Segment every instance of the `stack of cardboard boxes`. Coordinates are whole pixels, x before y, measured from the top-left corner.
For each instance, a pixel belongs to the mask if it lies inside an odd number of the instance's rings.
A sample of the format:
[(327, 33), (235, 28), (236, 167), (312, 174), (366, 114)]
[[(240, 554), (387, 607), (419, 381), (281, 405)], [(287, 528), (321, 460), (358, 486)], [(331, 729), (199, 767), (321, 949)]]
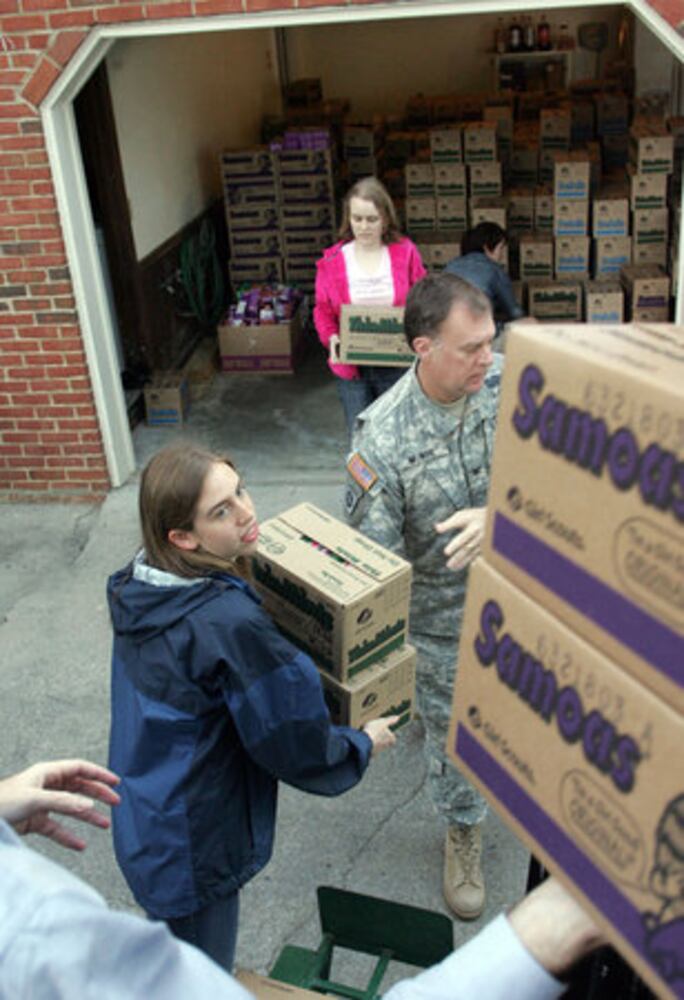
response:
[(539, 326), (517, 324), (509, 336), (490, 492), (484, 556), (471, 567), (448, 749), (458, 766), (466, 771), (536, 855), (580, 894), (616, 946), (660, 996), (681, 997), (684, 840), (684, 508), (684, 329), (669, 325)]
[(319, 668), (325, 696), (334, 723), (358, 727), (379, 716), (399, 715), (398, 727), (409, 720), (414, 710), (416, 651), (407, 644), (411, 573), (409, 563), (314, 506), (305, 502), (262, 524), (258, 552), (253, 561), (253, 581), (267, 609), (283, 633), (312, 657)]
[(247, 283), (283, 281), (308, 292), (313, 291), (315, 280), (315, 262), (335, 238), (335, 191), (330, 133), (325, 128), (285, 132), (279, 144), (222, 152), (221, 159), (226, 215), (230, 248), (229, 274), (234, 287)]

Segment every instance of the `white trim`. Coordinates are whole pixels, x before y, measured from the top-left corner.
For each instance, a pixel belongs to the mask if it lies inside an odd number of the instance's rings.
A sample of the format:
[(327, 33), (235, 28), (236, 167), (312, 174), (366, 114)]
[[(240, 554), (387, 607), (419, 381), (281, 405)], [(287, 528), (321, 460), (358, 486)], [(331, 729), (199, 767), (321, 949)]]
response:
[[(520, 0), (432, 0), (422, 3), (411, 0), (398, 0), (392, 3), (233, 14), (229, 15), (94, 26), (55, 83), (41, 106), (47, 147), (64, 234), (74, 292), (111, 482), (114, 487), (121, 485), (135, 470), (135, 459), (116, 358), (115, 335), (98, 258), (95, 233), (72, 106), (73, 99), (115, 40), (260, 28), (281, 28), (318, 24), (486, 14), (520, 13)], [(603, 0), (601, 6), (626, 6), (649, 27), (680, 61), (684, 62), (684, 38), (643, 0)], [(524, 9), (549, 12), (569, 8), (591, 8), (597, 4), (580, 0), (532, 0)], [(678, 301), (676, 307), (677, 322), (684, 321), (684, 216), (680, 238)]]
[(110, 312), (98, 254), (95, 232), (73, 109), (72, 101), (64, 101), (42, 115), (47, 148), (51, 166), (83, 341), (110, 480), (114, 487), (122, 485), (135, 470), (135, 460), (115, 346), (113, 321)]

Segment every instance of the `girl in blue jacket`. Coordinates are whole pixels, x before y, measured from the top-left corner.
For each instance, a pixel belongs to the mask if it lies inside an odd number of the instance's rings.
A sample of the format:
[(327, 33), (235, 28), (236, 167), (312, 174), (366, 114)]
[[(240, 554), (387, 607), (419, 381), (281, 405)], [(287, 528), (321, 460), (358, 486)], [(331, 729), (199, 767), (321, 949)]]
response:
[(248, 582), (247, 564), (257, 546), (259, 528), (252, 502), (231, 461), (187, 443), (165, 448), (150, 461), (142, 476), (139, 503), (144, 548), (128, 566), (113, 575), (108, 582), (108, 600), (114, 631), (109, 765), (121, 778), (121, 803), (112, 817), (116, 858), (136, 900), (151, 918), (164, 920), (178, 937), (198, 946), (226, 969), (232, 967), (237, 929), (239, 888), (263, 868), (272, 854), (278, 779), (315, 794), (337, 795), (356, 785), (364, 773), (372, 752), (394, 744), (393, 717), (373, 720), (362, 731), (331, 725), (315, 665), (279, 633)]

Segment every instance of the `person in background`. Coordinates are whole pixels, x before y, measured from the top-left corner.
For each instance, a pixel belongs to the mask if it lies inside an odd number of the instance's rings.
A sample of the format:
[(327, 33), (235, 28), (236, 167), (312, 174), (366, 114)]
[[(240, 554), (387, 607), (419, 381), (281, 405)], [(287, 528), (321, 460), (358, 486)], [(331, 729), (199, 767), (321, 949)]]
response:
[(485, 799), (451, 763), (445, 752), (467, 578), (467, 566), (481, 549), (503, 360), (491, 351), (495, 330), (489, 299), (474, 285), (444, 271), (424, 278), (411, 289), (405, 307), (405, 334), (417, 358), (412, 369), (358, 418), (347, 467), (345, 506), (347, 519), (353, 527), (412, 562), (413, 576), (410, 616), (410, 641), (418, 649), (417, 680), (418, 704), (425, 727), (429, 789), (436, 809), (447, 826), (444, 861), (444, 894), (449, 907), (462, 919), (476, 919), (485, 906), (485, 887), (481, 861), (481, 827), (486, 811)]
[[(110, 910), (100, 895), (66, 869), (22, 844), (16, 833), (43, 833), (64, 846), (81, 850), (85, 843), (51, 817), (53, 811), (105, 828), (109, 821), (93, 808), (93, 799), (116, 806), (115, 775), (93, 763), (73, 760), (37, 764), (23, 772), (0, 781), (0, 996), (18, 1000), (39, 997), (43, 1000), (184, 1000), (188, 997), (210, 997), (214, 1000), (251, 1000), (251, 993), (202, 953), (172, 936), (163, 923), (145, 921), (138, 916)], [(598, 928), (554, 878), (546, 880), (506, 915), (502, 914), (439, 965), (394, 985), (383, 1000), (469, 1000), (476, 995), (491, 1000), (507, 1000), (512, 991), (525, 1000), (556, 1000), (568, 987), (556, 977), (565, 976), (574, 963), (604, 942)]]
[(524, 316), (524, 311), (516, 300), (510, 279), (503, 267), (507, 242), (507, 233), (498, 224), (491, 222), (483, 222), (464, 233), (461, 242), (461, 256), (453, 259), (446, 265), (445, 271), (466, 280), (481, 290), (490, 300), (498, 335), (502, 332), (504, 324)]
[[(418, 249), (412, 241), (400, 234), (394, 205), (384, 186), (374, 177), (368, 177), (356, 182), (346, 195), (338, 242), (326, 250), (317, 264), (315, 294), (314, 321), (321, 343), (328, 349), (332, 335), (339, 335), (341, 307), (345, 304), (399, 306), (404, 304), (410, 288), (426, 273)], [(355, 366), (337, 363), (330, 358), (328, 363), (335, 376), (350, 436), (357, 415), (398, 380), (405, 370), (400, 367), (378, 366)]]
[(278, 779), (310, 793), (335, 796), (358, 784), (373, 753), (393, 744), (395, 716), (372, 720), (361, 729), (332, 726), (315, 664), (278, 631), (249, 582), (249, 557), (256, 552), (259, 528), (254, 506), (241, 477), (228, 459), (185, 442), (165, 448), (150, 460), (142, 475), (139, 504), (144, 547), (129, 565), (109, 578), (108, 601), (114, 632), (109, 766), (121, 777), (121, 802), (112, 822), (117, 860), (136, 900), (151, 918), (165, 920), (175, 935), (199, 947), (226, 969), (232, 968), (236, 939), (239, 889), (268, 863), (273, 847)]

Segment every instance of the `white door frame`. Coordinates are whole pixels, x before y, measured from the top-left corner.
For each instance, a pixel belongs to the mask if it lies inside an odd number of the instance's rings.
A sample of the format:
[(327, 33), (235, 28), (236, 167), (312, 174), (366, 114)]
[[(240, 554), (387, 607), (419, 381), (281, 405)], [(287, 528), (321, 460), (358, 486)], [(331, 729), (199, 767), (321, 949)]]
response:
[[(113, 318), (107, 301), (72, 101), (112, 45), (120, 39), (260, 28), (271, 29), (317, 24), (485, 14), (519, 13), (519, 0), (434, 0), (426, 2), (372, 4), (367, 6), (281, 11), (98, 26), (93, 28), (50, 91), (41, 107), (44, 130), (82, 335), (110, 479), (113, 487), (121, 486), (135, 470), (135, 458), (117, 360)], [(548, 12), (571, 7), (625, 6), (641, 19), (676, 57), (684, 64), (684, 39), (642, 0), (596, 2), (536, 0), (525, 7)], [(684, 323), (684, 219), (681, 225), (676, 322)]]

